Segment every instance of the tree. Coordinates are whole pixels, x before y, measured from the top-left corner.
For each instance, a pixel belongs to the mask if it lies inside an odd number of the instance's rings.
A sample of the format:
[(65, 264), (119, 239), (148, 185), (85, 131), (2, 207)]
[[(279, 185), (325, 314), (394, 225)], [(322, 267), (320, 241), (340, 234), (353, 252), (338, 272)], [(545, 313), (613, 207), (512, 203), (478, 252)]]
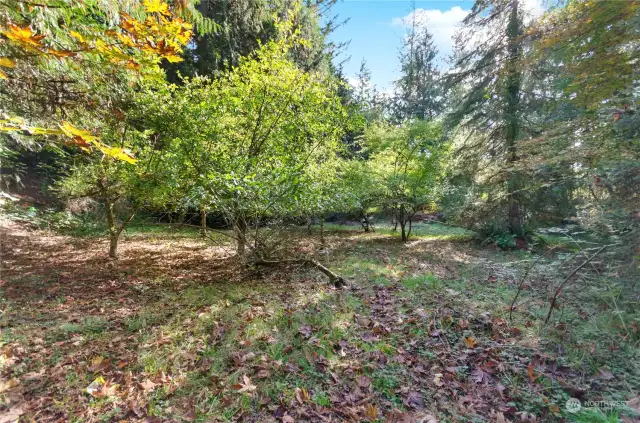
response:
[(360, 109), (360, 113), (365, 117), (366, 121), (371, 122), (383, 119), (384, 113), (382, 101), (381, 97), (371, 79), (371, 72), (367, 66), (366, 62), (363, 58), (357, 76), (356, 86), (354, 88), (354, 100)]
[(536, 106), (536, 114), (531, 115), (539, 128), (532, 140), (522, 143), (523, 165), (535, 169), (542, 163), (558, 175), (546, 189), (560, 189), (563, 185), (572, 187), (569, 199), (581, 224), (603, 235), (621, 236), (628, 246), (616, 250), (626, 250), (627, 258), (633, 257), (633, 249), (638, 247), (638, 233), (637, 212), (640, 207), (639, 172), (640, 145), (637, 141), (640, 136), (640, 118), (637, 112), (639, 101), (637, 88), (639, 77), (637, 62), (640, 58), (638, 22), (640, 22), (640, 2), (634, 1), (618, 3), (591, 1), (568, 1), (562, 6), (551, 11), (529, 30), (534, 40), (530, 61), (535, 62), (542, 76), (536, 78), (539, 82), (531, 88), (545, 94)]
[(441, 114), (443, 110), (443, 92), (440, 80), (440, 74), (434, 62), (438, 53), (433, 41), (433, 37), (426, 27), (420, 27), (416, 19), (415, 8), (412, 14), (411, 25), (405, 37), (404, 42), (399, 54), (399, 59), (402, 76), (395, 83), (396, 89), (393, 114), (396, 121), (400, 122), (406, 119), (432, 119)]
[(345, 161), (341, 168), (339, 182), (336, 191), (341, 201), (337, 204), (335, 210), (339, 210), (357, 216), (365, 232), (369, 232), (375, 230), (371, 217), (373, 213), (380, 210), (383, 205), (383, 201), (384, 191), (381, 176), (376, 170), (373, 163), (369, 160), (357, 159)]
[(102, 204), (110, 240), (109, 258), (118, 258), (117, 248), (120, 236), (139, 210), (146, 206), (163, 206), (168, 202), (165, 181), (171, 180), (161, 159), (162, 152), (150, 143), (147, 134), (136, 130), (125, 122), (112, 121), (107, 123), (102, 130), (103, 137), (125, 151), (135, 150), (138, 158), (136, 165), (109, 156), (105, 157), (98, 151), (85, 155), (77, 156), (64, 177), (56, 183), (56, 191), (64, 197), (70, 198), (87, 197), (95, 199)]
[(183, 54), (185, 61), (178, 64), (170, 64), (166, 66), (170, 82), (181, 83), (181, 77), (213, 76), (222, 71), (228, 71), (239, 64), (240, 60), (258, 49), (260, 45), (276, 38), (278, 34), (276, 23), (296, 10), (293, 26), (306, 42), (293, 47), (290, 53), (294, 62), (304, 70), (319, 70), (326, 71), (337, 46), (327, 41), (327, 36), (339, 24), (336, 17), (331, 18), (326, 15), (337, 0), (316, 0), (308, 2), (301, 2), (286, 0), (271, 1), (259, 0), (241, 0), (232, 2), (225, 0), (201, 0), (196, 7), (201, 14), (214, 22), (213, 28), (204, 25), (202, 31), (196, 28), (192, 41)]
[(509, 231), (518, 236), (525, 236), (525, 211), (523, 205), (523, 177), (517, 170), (520, 158), (518, 152), (518, 141), (527, 135), (522, 108), (523, 99), (522, 84), (525, 73), (523, 57), (524, 41), (523, 11), (519, 0), (497, 0), (481, 1), (477, 0), (463, 22), (464, 27), (457, 37), (454, 69), (448, 77), (448, 86), (461, 85), (465, 91), (460, 98), (460, 105), (450, 114), (451, 122), (459, 125), (459, 132), (464, 141), (458, 151), (466, 157), (466, 167), (469, 161), (486, 162), (491, 172), (484, 172), (483, 176), (490, 186), (498, 186), (500, 193), (490, 195), (495, 203), (505, 204), (507, 210), (499, 212)]
[(407, 241), (411, 234), (412, 226), (411, 222), (415, 214), (435, 204), (439, 197), (439, 185), (443, 172), (443, 164), (448, 146), (443, 140), (442, 128), (438, 122), (418, 121), (402, 126), (393, 126), (386, 124), (373, 125), (366, 133), (367, 144), (371, 150), (371, 164), (380, 178), (384, 192), (384, 202), (387, 209), (392, 210), (395, 219), (400, 226), (402, 241)]
[(292, 44), (298, 41), (289, 21), (279, 25), (283, 35), (281, 39), (268, 42), (255, 52), (242, 60), (238, 65), (215, 80), (199, 77), (185, 81), (184, 87), (170, 86), (163, 90), (149, 92), (145, 105), (158, 124), (160, 133), (178, 164), (207, 194), (207, 209), (222, 213), (233, 230), (238, 256), (244, 257), (247, 249), (260, 250), (260, 231), (269, 221), (286, 216), (300, 215), (306, 194), (317, 195), (318, 190), (309, 187), (310, 176), (320, 167), (331, 164), (337, 152), (342, 131), (341, 120), (347, 116), (335, 92), (335, 83), (319, 72), (309, 73), (298, 68), (288, 57)]

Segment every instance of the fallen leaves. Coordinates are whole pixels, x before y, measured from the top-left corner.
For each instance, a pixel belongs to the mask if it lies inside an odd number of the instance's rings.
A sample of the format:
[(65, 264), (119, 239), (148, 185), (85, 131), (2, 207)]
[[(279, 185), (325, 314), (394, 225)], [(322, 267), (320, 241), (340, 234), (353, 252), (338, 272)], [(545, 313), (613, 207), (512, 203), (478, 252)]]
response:
[(143, 382), (139, 383), (140, 387), (146, 392), (153, 391), (158, 385), (159, 384), (155, 383), (149, 379), (145, 379)]
[(249, 393), (249, 394), (257, 390), (257, 386), (253, 384), (248, 376), (244, 375), (243, 374), (242, 382), (232, 385), (231, 388), (235, 390), (239, 393)]
[(468, 347), (469, 348), (474, 348), (478, 346), (478, 343), (476, 338), (472, 336), (467, 336), (469, 337), (464, 337), (463, 340), (464, 345)]
[(101, 375), (95, 379), (87, 387), (85, 391), (94, 397), (101, 397), (112, 396), (116, 394), (119, 384), (114, 384), (110, 381), (104, 379)]
[(311, 399), (311, 397), (308, 391), (304, 388), (296, 388), (295, 392), (295, 396), (297, 400), (301, 405), (307, 402)]
[(20, 385), (20, 381), (17, 378), (13, 377), (7, 380), (0, 380), (0, 393), (2, 393), (19, 385)]
[(363, 375), (361, 375), (356, 379), (357, 384), (360, 388), (367, 389), (371, 386), (371, 379)]
[(101, 356), (97, 356), (92, 359), (91, 360), (89, 365), (87, 369), (90, 372), (94, 373), (103, 371), (109, 368), (111, 365), (110, 361)]
[(527, 372), (530, 382), (534, 383), (538, 376), (535, 376), (534, 371), (534, 362), (532, 361), (529, 365), (527, 369)]
[(372, 404), (368, 404), (365, 408), (365, 412), (364, 413), (368, 420), (373, 421), (377, 420), (377, 419), (379, 415), (379, 411), (376, 405)]

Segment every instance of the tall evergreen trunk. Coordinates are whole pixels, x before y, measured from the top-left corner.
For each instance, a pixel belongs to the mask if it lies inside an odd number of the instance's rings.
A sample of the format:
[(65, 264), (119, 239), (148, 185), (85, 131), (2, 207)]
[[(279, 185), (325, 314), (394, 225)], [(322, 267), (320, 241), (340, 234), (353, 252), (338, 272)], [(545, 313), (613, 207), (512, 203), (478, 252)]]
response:
[(519, 0), (513, 0), (511, 4), (509, 23), (507, 27), (508, 51), (508, 57), (506, 65), (505, 108), (505, 116), (506, 120), (505, 137), (506, 161), (509, 173), (507, 185), (508, 207), (508, 221), (511, 232), (519, 236), (524, 236), (522, 209), (522, 199), (520, 193), (520, 174), (514, 169), (518, 160), (516, 143), (520, 129), (520, 118), (519, 113), (521, 84), (522, 80), (520, 65), (521, 53), (521, 42), (520, 38), (522, 34), (520, 19), (518, 15), (519, 7)]

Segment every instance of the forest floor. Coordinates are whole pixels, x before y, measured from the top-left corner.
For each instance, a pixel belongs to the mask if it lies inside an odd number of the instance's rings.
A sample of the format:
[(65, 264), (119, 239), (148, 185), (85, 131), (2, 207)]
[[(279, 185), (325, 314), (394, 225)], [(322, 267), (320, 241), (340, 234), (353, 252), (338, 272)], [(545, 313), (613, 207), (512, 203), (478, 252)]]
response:
[(389, 234), (332, 231), (321, 250), (316, 236), (299, 236), (298, 249), (306, 253), (323, 250), (316, 258), (349, 280), (349, 288), (338, 290), (328, 286), (323, 275), (303, 267), (245, 269), (234, 261), (227, 248), (212, 246), (191, 233), (154, 230), (128, 233), (121, 242), (119, 260), (106, 259), (107, 242), (105, 238), (61, 236), (1, 217), (3, 267), (0, 283), (0, 421), (49, 422), (207, 422), (230, 421), (265, 422), (539, 422), (562, 421), (595, 422), (640, 422), (639, 319), (637, 303), (622, 302), (622, 282), (604, 276), (567, 287), (549, 323), (544, 324), (554, 283), (558, 281), (552, 266), (561, 256), (542, 260), (529, 275), (510, 321), (509, 309), (524, 270), (537, 258), (532, 253), (481, 248), (454, 231), (451, 237), (423, 235), (404, 245)]

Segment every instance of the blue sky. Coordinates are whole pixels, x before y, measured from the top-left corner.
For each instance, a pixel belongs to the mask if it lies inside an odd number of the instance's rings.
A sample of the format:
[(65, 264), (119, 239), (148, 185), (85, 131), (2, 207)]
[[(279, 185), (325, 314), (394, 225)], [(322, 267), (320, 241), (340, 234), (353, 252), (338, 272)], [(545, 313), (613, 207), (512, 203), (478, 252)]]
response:
[[(391, 90), (393, 81), (399, 77), (399, 67), (397, 56), (406, 28), (402, 23), (403, 19), (410, 19), (414, 2), (407, 0), (343, 0), (333, 7), (332, 11), (342, 19), (349, 18), (350, 20), (331, 35), (332, 40), (339, 42), (350, 41), (350, 45), (337, 61), (351, 57), (343, 66), (345, 75), (353, 79), (358, 72), (363, 57), (372, 73), (372, 81), (382, 92)], [(451, 36), (474, 2), (470, 0), (415, 0), (417, 21), (427, 25), (434, 37), (434, 41), (440, 52), (441, 60), (440, 67), (447, 68), (444, 58), (451, 54), (453, 42)], [(531, 8), (540, 9), (541, 0), (524, 0)]]

